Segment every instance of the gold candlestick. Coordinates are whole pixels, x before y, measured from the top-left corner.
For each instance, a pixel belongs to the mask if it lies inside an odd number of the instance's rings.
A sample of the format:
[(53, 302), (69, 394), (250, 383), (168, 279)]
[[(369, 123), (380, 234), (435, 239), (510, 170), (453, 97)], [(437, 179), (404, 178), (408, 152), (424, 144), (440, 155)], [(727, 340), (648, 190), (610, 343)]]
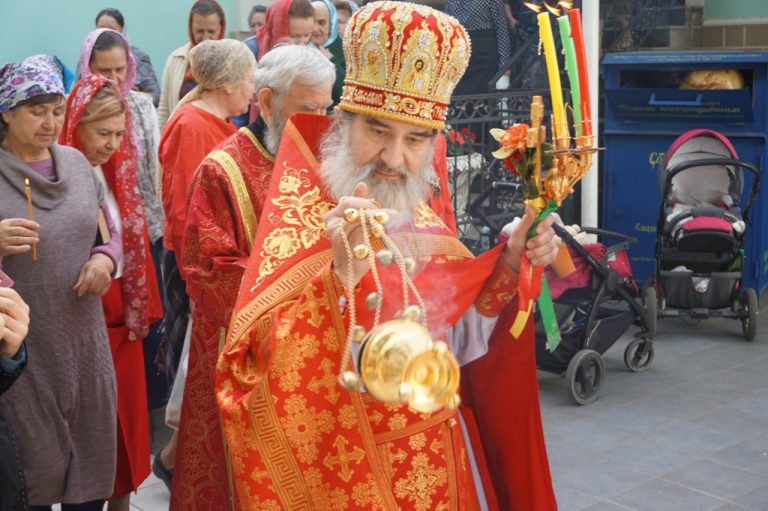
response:
[[(548, 153), (553, 156), (552, 166), (546, 173), (541, 188), (542, 196), (547, 200), (552, 200), (559, 206), (574, 190), (575, 185), (585, 176), (591, 165), (592, 154), (601, 149), (594, 147), (594, 135), (582, 135), (574, 137), (575, 148), (571, 147), (571, 136), (557, 137), (557, 131), (553, 117), (551, 129), (554, 149)], [(532, 116), (536, 108), (533, 99), (531, 107)]]
[[(30, 185), (29, 178), (25, 178), (25, 192), (27, 200), (28, 208), (28, 215), (30, 220), (34, 222), (34, 215), (32, 202), (31, 189)], [(36, 243), (32, 243), (31, 250), (32, 248), (32, 257), (33, 261), (37, 261), (37, 250)]]

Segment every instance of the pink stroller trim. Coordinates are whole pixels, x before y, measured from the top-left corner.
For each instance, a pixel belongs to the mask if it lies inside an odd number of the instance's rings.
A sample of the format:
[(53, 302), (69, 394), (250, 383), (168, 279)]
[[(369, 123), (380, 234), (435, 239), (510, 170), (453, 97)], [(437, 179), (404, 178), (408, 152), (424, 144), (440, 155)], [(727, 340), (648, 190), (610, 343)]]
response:
[(701, 135), (707, 135), (717, 139), (723, 143), (728, 149), (732, 155), (732, 159), (738, 159), (738, 155), (730, 140), (724, 135), (716, 131), (707, 129), (693, 129), (684, 133), (677, 138), (670, 147), (665, 156), (664, 164), (663, 168), (667, 169), (670, 158), (674, 155), (681, 145), (688, 141)]

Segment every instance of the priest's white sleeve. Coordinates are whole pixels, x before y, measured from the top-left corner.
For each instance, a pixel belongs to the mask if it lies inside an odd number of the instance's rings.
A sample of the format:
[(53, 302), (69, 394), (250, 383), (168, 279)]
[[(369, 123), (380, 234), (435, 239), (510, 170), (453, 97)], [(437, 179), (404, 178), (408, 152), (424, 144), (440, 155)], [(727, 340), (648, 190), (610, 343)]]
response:
[(446, 330), (446, 339), (460, 366), (465, 365), (485, 355), (488, 351), (490, 336), (499, 317), (487, 317), (480, 314), (473, 304), (455, 325)]

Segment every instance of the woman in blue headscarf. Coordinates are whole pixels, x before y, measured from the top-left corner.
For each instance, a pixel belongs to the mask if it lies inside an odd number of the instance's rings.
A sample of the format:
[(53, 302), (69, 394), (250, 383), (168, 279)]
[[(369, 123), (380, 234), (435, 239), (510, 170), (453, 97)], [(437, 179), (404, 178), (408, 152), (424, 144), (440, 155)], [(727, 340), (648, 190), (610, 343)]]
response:
[(336, 79), (332, 91), (333, 104), (337, 104), (340, 100), (342, 94), (343, 82), (346, 72), (346, 68), (341, 37), (338, 32), (339, 22), (336, 8), (331, 0), (317, 0), (312, 2), (315, 15), (315, 24), (312, 32), (311, 43), (319, 49), (334, 65), (336, 69)]

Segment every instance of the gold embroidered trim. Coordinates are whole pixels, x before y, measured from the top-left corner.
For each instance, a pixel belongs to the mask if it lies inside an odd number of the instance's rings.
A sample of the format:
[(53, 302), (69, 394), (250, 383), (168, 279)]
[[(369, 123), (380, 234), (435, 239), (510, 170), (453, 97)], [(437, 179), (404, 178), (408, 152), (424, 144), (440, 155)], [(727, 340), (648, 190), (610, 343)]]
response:
[(275, 157), (269, 153), (254, 134), (246, 127), (242, 127), (239, 131), (247, 137), (253, 144), (263, 157), (272, 163), (276, 162), (275, 161)]
[(255, 433), (254, 439), (275, 491), (280, 499), (284, 509), (291, 510), (313, 510), (311, 495), (306, 485), (300, 468), (293, 454), (276, 412), (266, 378), (259, 385), (254, 388), (249, 406), (251, 423)]
[(254, 209), (243, 178), (241, 169), (229, 153), (221, 150), (215, 150), (208, 156), (219, 164), (225, 171), (233, 188), (235, 196), (242, 218), (246, 235), (249, 251), (252, 247), (253, 239), (258, 223)]
[(357, 113), (385, 119), (410, 123), (430, 129), (441, 130), (445, 128), (445, 122), (440, 120), (428, 120), (414, 116), (408, 115), (404, 113), (387, 112), (377, 107), (366, 107), (358, 104), (342, 103), (338, 106), (343, 110), (353, 113)]
[[(310, 256), (286, 271), (284, 275), (265, 289), (247, 305), (238, 312), (233, 321), (229, 335), (230, 340), (236, 340), (236, 342), (248, 342), (247, 336), (243, 335), (253, 323), (257, 319), (266, 312), (267, 308), (276, 303), (281, 303), (300, 294), (307, 282), (319, 272), (321, 268), (331, 260), (333, 256), (332, 249), (327, 249)], [(257, 331), (258, 338), (263, 338), (265, 332)]]
[[(457, 474), (458, 474), (458, 466), (457, 454), (453, 448), (454, 444), (452, 439), (457, 435), (462, 436), (461, 427), (458, 423), (458, 418), (457, 423), (453, 428), (446, 424), (442, 426), (443, 430), (444, 458), (445, 456), (448, 479), (448, 489), (450, 509), (458, 509), (459, 493)], [(461, 443), (463, 443), (463, 438), (460, 438)]]

